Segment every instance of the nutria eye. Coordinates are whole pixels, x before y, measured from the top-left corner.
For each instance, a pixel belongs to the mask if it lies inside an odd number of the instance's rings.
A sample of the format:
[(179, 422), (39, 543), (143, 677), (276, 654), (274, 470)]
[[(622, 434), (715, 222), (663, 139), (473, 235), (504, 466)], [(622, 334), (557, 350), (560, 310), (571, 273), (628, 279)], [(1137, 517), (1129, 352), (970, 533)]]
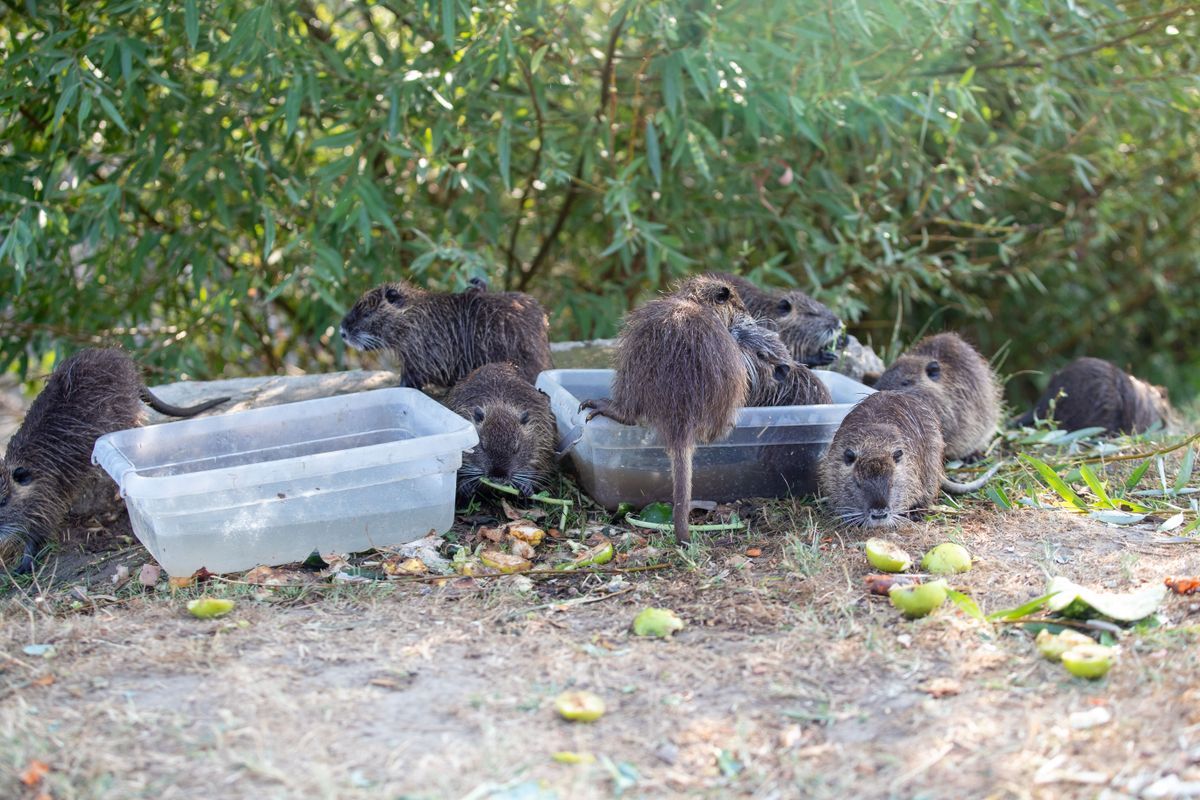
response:
[(940, 365), (938, 361), (932, 361), (927, 364), (925, 370), (926, 374), (930, 379), (935, 381), (940, 379), (941, 371)]
[(792, 305), (790, 301), (786, 299), (781, 299), (778, 304), (777, 309), (777, 313), (782, 316), (792, 312)]
[(903, 453), (901, 449), (898, 449), (893, 452), (892, 456), (894, 463), (900, 463)]
[(521, 425), (525, 425), (529, 423), (531, 416), (530, 411), (526, 411), (522, 413), (519, 421)]
[(758, 359), (765, 362), (769, 361), (769, 357), (767, 353), (762, 351), (758, 351), (756, 355)]
[(851, 449), (846, 449), (843, 456), (846, 465), (851, 465), (855, 462), (856, 458), (856, 453)]
[(731, 299), (731, 290), (727, 287), (722, 286), (715, 294), (715, 302), (719, 304), (725, 304)]
[(399, 291), (394, 288), (387, 288), (384, 293), (385, 300), (389, 303), (397, 306), (402, 305), (402, 297)]
[(482, 408), (476, 407), (473, 411), (473, 417), (475, 422), (479, 423), (483, 421), (485, 416), (484, 412)]
[(19, 485), (28, 485), (33, 479), (33, 473), (28, 469), (23, 467), (19, 467), (13, 471), (12, 476), (13, 481)]

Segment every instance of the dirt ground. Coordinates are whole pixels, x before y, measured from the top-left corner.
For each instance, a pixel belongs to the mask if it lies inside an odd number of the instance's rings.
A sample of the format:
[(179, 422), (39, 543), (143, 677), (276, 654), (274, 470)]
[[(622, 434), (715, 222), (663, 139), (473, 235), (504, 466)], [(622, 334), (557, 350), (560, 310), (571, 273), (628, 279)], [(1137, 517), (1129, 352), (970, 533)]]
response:
[[(1037, 655), (1028, 631), (976, 621), (951, 606), (912, 622), (863, 590), (863, 535), (840, 532), (799, 502), (776, 502), (741, 535), (666, 554), (667, 569), (621, 575), (490, 579), (377, 583), (284, 590), (211, 582), (202, 591), (236, 598), (237, 609), (224, 619), (199, 621), (185, 613), (185, 600), (202, 590), (112, 588), (111, 576), (122, 563), (136, 572), (149, 559), (119, 517), (100, 530), (76, 528), (57, 553), (56, 575), (8, 589), (0, 620), (0, 797), (55, 799), (241, 797), (365, 798), (824, 797), (1032, 798), (1200, 796), (1200, 596), (1168, 596), (1162, 628), (1120, 636), (1120, 661), (1105, 680), (1086, 683)], [(952, 582), (988, 610), (1014, 606), (1041, 593), (1051, 573), (1118, 591), (1200, 571), (1200, 549), (1144, 527), (1111, 528), (1075, 514), (1027, 509), (1002, 513), (980, 500), (970, 511), (908, 526), (894, 537), (915, 554), (947, 538), (968, 546), (979, 563)], [(565, 723), (553, 711), (554, 696), (570, 687), (592, 690), (607, 702), (607, 714), (593, 724)], [(634, 614), (649, 605), (673, 608), (688, 625), (670, 641), (638, 639), (628, 631)], [(24, 650), (38, 644), (54, 647), (49, 657)]]

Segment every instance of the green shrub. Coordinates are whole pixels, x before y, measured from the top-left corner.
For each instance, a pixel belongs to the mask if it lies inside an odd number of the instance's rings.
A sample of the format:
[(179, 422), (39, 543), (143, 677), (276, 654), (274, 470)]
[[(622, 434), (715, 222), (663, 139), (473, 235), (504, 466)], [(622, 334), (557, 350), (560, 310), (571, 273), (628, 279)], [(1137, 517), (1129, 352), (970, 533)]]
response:
[(0, 6), (0, 46), (6, 79), (0, 94), (0, 320), (0, 361), (26, 369), (40, 353), (104, 340), (124, 342), (149, 364), (202, 377), (341, 365), (346, 358), (334, 330), (340, 314), (361, 290), (391, 275), (450, 289), (481, 273), (495, 285), (530, 290), (548, 304), (556, 338), (611, 335), (631, 304), (685, 272), (713, 268), (744, 270), (767, 282), (811, 287), (878, 344), (911, 337), (927, 323), (964, 329), (989, 353), (1010, 342), (1006, 371), (1039, 369), (1083, 353), (1110, 357), (1180, 391), (1200, 389), (1195, 336), (1200, 310), (1196, 116), (1200, 109), (1195, 12), (1156, 3), (1093, 4), (796, 1), (571, 3), (153, 1), (62, 4), (31, 0)]

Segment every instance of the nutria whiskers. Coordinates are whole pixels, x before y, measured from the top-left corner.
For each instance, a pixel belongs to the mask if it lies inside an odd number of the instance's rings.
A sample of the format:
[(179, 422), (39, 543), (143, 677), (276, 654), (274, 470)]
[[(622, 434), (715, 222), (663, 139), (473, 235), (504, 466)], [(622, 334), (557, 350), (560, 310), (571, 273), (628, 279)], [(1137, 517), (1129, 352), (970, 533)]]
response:
[(0, 563), (12, 564), (20, 553), (20, 571), (29, 571), (38, 552), (57, 532), (91, 464), (91, 455), (97, 438), (105, 434), (138, 426), (144, 416), (140, 400), (162, 413), (174, 416), (191, 416), (228, 400), (221, 397), (186, 409), (163, 403), (144, 386), (139, 370), (127, 353), (113, 349), (83, 350), (60, 364), (48, 379), (43, 390), (33, 402), (19, 430), (9, 442), (4, 458), (0, 460)]
[(403, 383), (418, 389), (430, 384), (449, 388), (477, 368), (491, 362), (511, 362), (531, 384), (540, 372), (551, 367), (547, 317), (540, 303), (530, 295), (516, 292), (491, 292), (479, 287), (457, 294), (427, 291), (403, 281), (381, 285), (364, 293), (344, 318), (339, 332), (350, 347), (363, 350), (391, 349), (403, 362)]
[(458, 474), (459, 495), (469, 495), (477, 489), (484, 478), (501, 483), (511, 484), (527, 497), (538, 488), (546, 488), (553, 461), (555, 422), (546, 395), (534, 388), (511, 363), (491, 363), (476, 369), (451, 390), (445, 401), (445, 405), (474, 424), (479, 437), (479, 444), (465, 456)]

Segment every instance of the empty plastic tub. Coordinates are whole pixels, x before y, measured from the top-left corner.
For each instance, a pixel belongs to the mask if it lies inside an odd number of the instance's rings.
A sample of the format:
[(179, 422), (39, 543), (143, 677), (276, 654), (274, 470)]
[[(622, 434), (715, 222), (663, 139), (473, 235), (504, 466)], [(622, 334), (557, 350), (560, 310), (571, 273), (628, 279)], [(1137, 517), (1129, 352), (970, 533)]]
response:
[[(840, 374), (818, 369), (815, 373), (830, 390), (835, 404), (744, 408), (739, 411), (736, 426), (726, 439), (697, 447), (693, 462), (693, 498), (721, 502), (748, 497), (777, 497), (817, 493), (817, 464), (840, 424), (855, 403), (875, 390)], [(671, 499), (672, 485), (669, 459), (656, 434), (642, 426), (625, 426), (603, 417), (597, 417), (583, 427), (583, 435), (570, 453), (583, 490), (606, 508), (615, 509), (622, 501), (640, 505), (648, 502)], [(582, 423), (588, 412), (579, 412), (580, 401), (610, 396), (613, 370), (592, 369), (545, 371), (538, 377), (537, 386), (550, 397), (560, 437)]]
[(302, 560), (313, 551), (345, 553), (408, 542), (434, 531), (444, 531), (453, 524), (456, 475), (464, 451), (478, 443), (473, 425), (414, 389), (390, 388), (127, 430), (103, 436), (97, 441), (92, 458), (119, 484), (136, 535), (169, 574), (186, 576), (201, 567), (219, 573)]

